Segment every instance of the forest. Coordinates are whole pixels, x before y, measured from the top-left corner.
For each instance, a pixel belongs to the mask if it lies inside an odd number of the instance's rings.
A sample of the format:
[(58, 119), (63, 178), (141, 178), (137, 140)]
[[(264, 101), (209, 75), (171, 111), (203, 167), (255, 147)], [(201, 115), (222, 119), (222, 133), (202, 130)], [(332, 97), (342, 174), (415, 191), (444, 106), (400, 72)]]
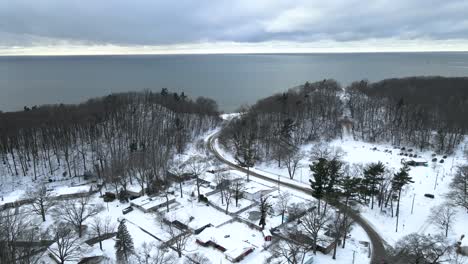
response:
[(320, 140), (329, 141), (338, 137), (343, 137), (347, 126), (353, 138), (370, 142), (382, 142), (402, 147), (407, 146), (422, 149), (431, 149), (439, 153), (451, 153), (462, 140), (468, 129), (468, 78), (422, 77), (413, 77), (398, 79), (389, 79), (373, 83), (364, 80), (352, 83), (344, 88), (334, 80), (329, 79), (312, 83), (308, 82), (297, 88), (259, 100), (256, 104), (246, 109), (241, 109), (242, 117), (232, 122), (222, 132), (221, 141), (228, 149), (235, 149), (238, 157), (252, 156), (252, 160), (277, 160), (279, 168), (282, 162), (290, 162), (294, 160), (300, 145)]
[[(47, 105), (36, 107), (24, 107), (24, 111), (0, 113), (0, 156), (8, 175), (24, 176), (32, 174), (35, 179), (54, 176), (61, 165), (67, 168), (60, 176), (64, 178), (73, 177), (87, 173), (96, 173), (101, 179), (125, 190), (129, 181), (138, 180), (150, 192), (154, 192), (163, 179), (169, 162), (175, 153), (182, 153), (187, 145), (197, 136), (216, 126), (220, 120), (216, 102), (207, 98), (200, 97), (195, 100), (190, 99), (183, 93), (171, 93), (165, 88), (159, 93), (148, 92), (150, 91), (114, 94), (75, 105)], [(141, 179), (128, 178), (137, 172)]]

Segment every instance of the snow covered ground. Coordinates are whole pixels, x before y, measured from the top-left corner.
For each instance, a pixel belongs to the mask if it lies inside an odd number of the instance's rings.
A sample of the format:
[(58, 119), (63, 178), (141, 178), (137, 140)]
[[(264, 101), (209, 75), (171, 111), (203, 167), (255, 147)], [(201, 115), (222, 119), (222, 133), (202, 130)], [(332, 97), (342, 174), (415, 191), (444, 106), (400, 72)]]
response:
[[(228, 245), (235, 248), (238, 244), (251, 243), (255, 248), (254, 252), (245, 258), (241, 263), (263, 263), (271, 254), (268, 250), (264, 250), (264, 240), (260, 231), (250, 228), (247, 224), (233, 219), (234, 217), (203, 203), (199, 203), (192, 193), (196, 194), (195, 180), (183, 183), (183, 197), (180, 197), (179, 185), (175, 184), (172, 188), (176, 202), (171, 205), (168, 213), (165, 206), (153, 213), (146, 213), (136, 208), (125, 216), (121, 211), (130, 204), (117, 201), (106, 203), (96, 194), (92, 195), (91, 203), (104, 205), (104, 209), (98, 217), (109, 218), (115, 226), (124, 217), (127, 221), (127, 226), (137, 249), (144, 243), (155, 243), (159, 245), (171, 238), (166, 225), (161, 221), (162, 217), (170, 221), (177, 220), (188, 225), (193, 230), (210, 224), (220, 229), (220, 233), (229, 235), (231, 239)], [(390, 245), (406, 234), (417, 232), (434, 234), (437, 230), (428, 217), (432, 207), (445, 201), (444, 195), (448, 190), (448, 186), (457, 166), (466, 162), (460, 151), (446, 159), (443, 164), (429, 162), (429, 167), (412, 167), (410, 174), (416, 182), (405, 189), (401, 202), (401, 214), (399, 231), (395, 233), (395, 219), (381, 212), (377, 207), (372, 210), (368, 207), (361, 206), (362, 215), (367, 219)], [(341, 148), (345, 153), (343, 160), (352, 164), (364, 164), (381, 161), (389, 168), (397, 171), (401, 166), (401, 157), (398, 150), (387, 145), (366, 143), (347, 139), (331, 141), (331, 146)], [(353, 227), (345, 249), (339, 248), (336, 261), (331, 259), (331, 254), (325, 255), (318, 253), (314, 258), (314, 263), (351, 263), (354, 256), (355, 263), (369, 263), (369, 249), (361, 243), (370, 241), (365, 232), (358, 226)], [(278, 168), (276, 163), (260, 164), (251, 170), (276, 179), (309, 188), (309, 160), (304, 157), (294, 179), (289, 179), (286, 168)], [(302, 203), (306, 207), (313, 199), (310, 195), (287, 188), (273, 183), (251, 177), (251, 182), (246, 184), (247, 188), (264, 188), (273, 190), (269, 195), (271, 204), (276, 204), (280, 193), (285, 192), (290, 193), (290, 203)], [(4, 182), (1, 189), (2, 197), (0, 204), (14, 201), (24, 198), (26, 189), (33, 184), (30, 177), (18, 177), (11, 186)], [(188, 240), (184, 255), (189, 255), (196, 252), (202, 253), (214, 263), (229, 263), (222, 252), (209, 247), (203, 247), (195, 242), (196, 236), (192, 235)], [(66, 194), (87, 191), (91, 185), (76, 186), (69, 178), (68, 180), (53, 182), (54, 195)], [(466, 234), (466, 227), (468, 216), (463, 210), (458, 210), (454, 227), (449, 234), (450, 239), (457, 239), (462, 234)], [(246, 210), (237, 216), (254, 225), (258, 225), (258, 219), (254, 217), (258, 209), (257, 205)], [(113, 263), (115, 259), (114, 238), (103, 241), (103, 252)], [(281, 225), (281, 216), (277, 209), (268, 214), (267, 224), (270, 228)], [(193, 145), (178, 157), (183, 161), (194, 154), (204, 154), (204, 150), (198, 149)], [(234, 213), (253, 204), (249, 199), (242, 199), (240, 208), (236, 208), (233, 200), (229, 212)], [(208, 195), (209, 200), (222, 207), (219, 194)], [(55, 222), (52, 216), (47, 215), (47, 221), (40, 226), (44, 230)], [(233, 170), (228, 171), (233, 178), (246, 178), (246, 174)], [(233, 156), (218, 146), (218, 150), (226, 158), (234, 162)], [(201, 186), (201, 193), (210, 193), (214, 191), (213, 186)], [(216, 174), (206, 173), (200, 177), (212, 182)], [(432, 152), (417, 152), (420, 156), (430, 161)], [(424, 197), (425, 193), (435, 194), (435, 200)], [(312, 144), (302, 147), (303, 152), (310, 151)], [(206, 141), (216, 130), (203, 137)], [(92, 248), (99, 250), (99, 244), (95, 244)], [(413, 214), (411, 211), (413, 196), (414, 200)], [(38, 216), (32, 216), (36, 222)], [(85, 224), (90, 225), (91, 218)], [(28, 206), (23, 207), (27, 210)]]
[[(439, 163), (443, 155), (436, 155), (437, 162), (431, 162), (433, 151), (411, 151), (428, 162), (429, 166), (411, 167), (410, 174), (414, 182), (405, 188), (402, 194), (400, 208), (400, 219), (397, 233), (395, 229), (396, 225), (396, 218), (391, 216), (388, 212), (381, 212), (377, 206), (372, 210), (366, 206), (360, 206), (361, 213), (375, 228), (386, 242), (392, 245), (399, 239), (410, 233), (417, 232), (424, 234), (434, 234), (439, 232), (430, 219), (431, 208), (447, 201), (446, 195), (449, 190), (449, 185), (459, 165), (467, 164), (467, 160), (463, 155), (463, 149), (468, 143), (468, 139), (464, 140), (458, 151), (444, 159), (444, 163)], [(330, 143), (330, 147), (341, 149), (344, 153), (343, 160), (350, 164), (361, 164), (365, 166), (370, 163), (381, 161), (389, 170), (398, 171), (402, 166), (401, 160), (408, 157), (400, 156), (401, 150), (385, 144), (372, 144), (347, 138), (343, 140), (335, 140)], [(309, 162), (307, 155), (301, 162), (293, 180), (289, 178), (286, 166), (278, 169), (277, 162), (262, 163), (255, 166), (252, 170), (275, 179), (296, 184), (305, 187), (309, 187), (308, 183), (310, 176)], [(459, 239), (462, 234), (467, 235), (466, 226), (468, 222), (468, 214), (461, 208), (457, 207), (456, 221), (449, 233), (449, 239), (454, 241)], [(215, 147), (225, 158), (235, 163), (232, 154), (226, 151), (216, 142)], [(313, 144), (302, 146), (301, 151), (307, 153), (312, 149)], [(435, 195), (434, 199), (425, 197), (426, 192)]]

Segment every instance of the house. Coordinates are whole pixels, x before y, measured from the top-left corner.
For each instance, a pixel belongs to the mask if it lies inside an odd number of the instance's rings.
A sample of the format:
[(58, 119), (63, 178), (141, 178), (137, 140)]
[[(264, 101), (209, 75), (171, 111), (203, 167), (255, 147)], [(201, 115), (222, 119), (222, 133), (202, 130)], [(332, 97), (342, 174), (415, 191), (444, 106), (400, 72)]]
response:
[(225, 258), (232, 262), (238, 262), (251, 253), (257, 248), (261, 248), (265, 242), (262, 234), (259, 230), (253, 229), (242, 223), (238, 222), (234, 222), (217, 228), (213, 227), (206, 227), (200, 234), (196, 235), (196, 243), (205, 247), (211, 247), (224, 253)]
[(158, 209), (173, 203), (175, 202), (175, 200), (174, 196), (170, 195), (169, 194), (168, 199), (164, 196), (157, 196), (153, 197), (143, 196), (135, 199), (130, 202), (131, 205), (141, 210), (146, 213), (148, 212), (155, 211)]
[(223, 252), (227, 251), (227, 250), (222, 244), (221, 246), (222, 241), (229, 237), (225, 237), (227, 236), (221, 237), (218, 229), (214, 227), (207, 227), (201, 232), (196, 236), (196, 243), (205, 247), (212, 247)]
[(260, 197), (264, 196), (274, 191), (275, 190), (267, 186), (254, 182), (249, 182), (245, 187), (243, 194), (244, 198), (254, 201), (260, 200)]
[[(317, 240), (316, 249), (318, 251), (324, 254), (327, 254), (331, 252), (331, 251), (334, 247), (335, 243), (334, 239), (328, 236), (326, 236), (324, 232), (319, 232)], [(294, 239), (301, 242), (309, 244), (313, 244), (312, 238), (309, 236), (303, 233), (298, 233), (300, 234), (296, 234)]]
[(128, 187), (127, 188), (127, 195), (128, 195), (130, 199), (134, 199), (140, 197), (142, 195), (142, 191), (140, 187), (134, 186), (130, 186)]

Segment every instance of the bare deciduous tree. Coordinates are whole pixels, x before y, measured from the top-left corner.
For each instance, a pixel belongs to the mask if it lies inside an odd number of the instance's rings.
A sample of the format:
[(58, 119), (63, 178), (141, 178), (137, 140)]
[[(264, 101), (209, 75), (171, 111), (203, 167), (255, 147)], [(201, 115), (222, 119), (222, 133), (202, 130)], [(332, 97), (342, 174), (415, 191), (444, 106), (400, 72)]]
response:
[[(91, 229), (92, 235), (99, 238), (101, 237), (115, 232), (115, 227), (116, 226), (111, 223), (111, 219), (108, 217), (104, 219), (103, 219), (99, 217), (94, 217), (93, 220), (91, 224)], [(102, 245), (102, 240), (99, 240), (100, 249), (103, 250)]]
[(307, 251), (305, 247), (299, 243), (295, 243), (290, 240), (285, 240), (278, 243), (271, 247), (272, 256), (274, 257), (273, 264), (303, 264), (305, 257)]
[(40, 184), (42, 185), (35, 186), (31, 188), (26, 191), (26, 195), (28, 198), (33, 200), (31, 204), (32, 210), (35, 213), (41, 216), (43, 221), (45, 222), (46, 220), (46, 214), (49, 209), (53, 207), (55, 203), (51, 198), (51, 193), (44, 184)]
[(182, 253), (186, 246), (187, 242), (190, 237), (191, 233), (189, 231), (185, 231), (178, 229), (175, 225), (171, 224), (170, 223), (167, 227), (167, 231), (170, 236), (170, 238), (167, 243), (171, 242), (167, 246), (172, 246), (175, 250), (177, 253), (179, 258), (183, 257), (182, 256)]
[(81, 254), (80, 241), (79, 237), (69, 228), (65, 225), (62, 224), (55, 228), (54, 237), (55, 243), (49, 248), (49, 252), (62, 264), (69, 261), (75, 261), (79, 260)]
[(199, 155), (193, 155), (186, 161), (185, 166), (187, 166), (189, 170), (196, 178), (197, 192), (198, 196), (198, 200), (200, 200), (200, 175), (206, 171), (210, 164), (210, 159), (206, 157)]
[(455, 220), (456, 213), (457, 213), (452, 204), (446, 203), (444, 203), (431, 209), (431, 213), (430, 218), (435, 225), (444, 232), (446, 238), (448, 235), (448, 233), (451, 227)]
[(299, 167), (299, 163), (304, 157), (304, 153), (301, 152), (296, 150), (288, 151), (285, 156), (285, 164), (287, 168), (290, 179), (294, 179), (294, 178), (296, 171)]
[(303, 218), (300, 219), (302, 220), (301, 224), (304, 230), (311, 238), (311, 245), (314, 254), (316, 254), (318, 241), (320, 242), (319, 234), (326, 226), (331, 220), (332, 215), (329, 211), (328, 207), (324, 207), (323, 210), (318, 211), (318, 205), (319, 204), (315, 203), (311, 210), (309, 210)]
[(289, 192), (283, 192), (285, 191), (281, 192), (280, 193), (278, 197), (278, 201), (276, 205), (277, 210), (278, 210), (281, 212), (282, 220), (281, 224), (282, 223), (284, 222), (284, 218), (285, 214), (288, 209), (288, 208), (290, 197), (291, 196)]
[(445, 239), (442, 235), (431, 236), (421, 235), (416, 233), (412, 233), (397, 241), (395, 248), (390, 251), (389, 258), (389, 263), (402, 264), (440, 263), (446, 263), (450, 260), (454, 249), (452, 244)]
[(162, 248), (158, 246), (154, 243), (147, 243), (145, 242), (136, 252), (134, 257), (137, 264), (175, 264), (177, 261), (177, 257), (166, 248)]
[(211, 264), (212, 262), (204, 255), (200, 253), (196, 252), (197, 253), (190, 254), (184, 262), (184, 264)]
[(54, 215), (57, 220), (66, 222), (74, 227), (77, 231), (80, 238), (82, 237), (83, 229), (83, 224), (87, 219), (96, 215), (103, 210), (103, 205), (89, 204), (90, 198), (88, 197), (84, 197), (74, 200), (68, 200), (59, 206), (54, 209)]

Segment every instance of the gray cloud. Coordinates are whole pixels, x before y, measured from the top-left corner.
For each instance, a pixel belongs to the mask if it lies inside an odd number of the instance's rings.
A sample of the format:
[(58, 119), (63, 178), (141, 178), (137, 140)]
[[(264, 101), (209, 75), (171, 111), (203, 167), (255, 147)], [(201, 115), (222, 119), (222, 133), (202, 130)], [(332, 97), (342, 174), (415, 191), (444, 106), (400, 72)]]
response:
[(290, 1), (246, 0), (236, 1), (228, 0), (206, 1), (185, 0), (171, 1), (137, 0), (5, 0), (0, 2), (0, 46), (27, 46), (60, 41), (68, 41), (89, 44), (138, 45), (166, 45), (171, 44), (226, 41), (239, 42), (293, 41), (300, 42), (310, 42), (323, 40), (346, 41), (356, 41), (370, 39), (398, 38), (403, 39), (468, 39), (468, 0), (367, 0), (334, 0), (324, 1), (304, 0)]

